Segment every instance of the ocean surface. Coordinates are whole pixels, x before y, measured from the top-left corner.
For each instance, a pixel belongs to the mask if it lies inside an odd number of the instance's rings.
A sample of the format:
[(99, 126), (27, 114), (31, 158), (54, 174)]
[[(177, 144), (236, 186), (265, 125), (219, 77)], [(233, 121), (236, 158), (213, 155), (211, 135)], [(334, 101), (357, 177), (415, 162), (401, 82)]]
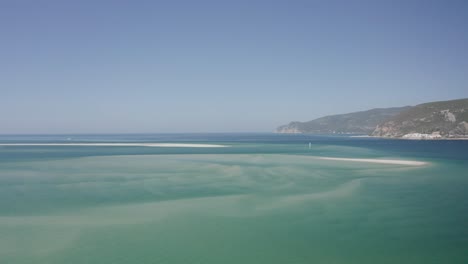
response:
[[(203, 264), (256, 263), (381, 264), (386, 263), (415, 264), (468, 263), (468, 141), (418, 141), (328, 136), (265, 134), (244, 134), (41, 135), (0, 135), (0, 263), (62, 263), (113, 263), (196, 263)], [(216, 148), (179, 147), (121, 146), (95, 146), (96, 143), (142, 143), (214, 144), (227, 146)], [(46, 144), (89, 143), (81, 146), (48, 145)], [(380, 163), (391, 159), (393, 164)], [(415, 161), (406, 164), (398, 161)]]

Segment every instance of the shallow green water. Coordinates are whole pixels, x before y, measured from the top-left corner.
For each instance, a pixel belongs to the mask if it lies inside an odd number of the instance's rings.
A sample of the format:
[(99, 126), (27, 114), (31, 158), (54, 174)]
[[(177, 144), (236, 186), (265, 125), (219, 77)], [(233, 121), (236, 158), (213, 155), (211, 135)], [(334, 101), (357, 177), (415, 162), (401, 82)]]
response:
[[(0, 237), (0, 263), (468, 263), (468, 172), (465, 158), (458, 159), (435, 153), (424, 158), (418, 156), (412, 143), (394, 142), (402, 145), (389, 151), (366, 141), (338, 143), (317, 140), (310, 151), (305, 144), (295, 142), (275, 144), (270, 142), (224, 142), (232, 147), (225, 149), (182, 149), (131, 147), (0, 147)], [(317, 156), (416, 160), (429, 162), (423, 166), (396, 165), (320, 160)], [(463, 151), (464, 146), (452, 145), (453, 151)]]

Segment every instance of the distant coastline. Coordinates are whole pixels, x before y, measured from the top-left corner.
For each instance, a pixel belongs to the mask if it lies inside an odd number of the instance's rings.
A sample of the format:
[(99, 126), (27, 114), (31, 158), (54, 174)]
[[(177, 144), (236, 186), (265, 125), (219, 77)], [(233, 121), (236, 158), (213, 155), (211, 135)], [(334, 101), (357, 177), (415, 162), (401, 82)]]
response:
[(391, 108), (377, 108), (365, 111), (321, 117), (307, 122), (290, 122), (289, 124), (280, 126), (276, 129), (276, 133), (309, 134), (337, 134), (341, 135), (356, 134), (352, 137), (365, 137), (362, 135), (367, 135), (380, 138), (390, 138), (420, 140), (433, 140), (446, 139), (451, 140), (468, 139), (468, 98), (455, 100), (432, 102), (411, 106)]

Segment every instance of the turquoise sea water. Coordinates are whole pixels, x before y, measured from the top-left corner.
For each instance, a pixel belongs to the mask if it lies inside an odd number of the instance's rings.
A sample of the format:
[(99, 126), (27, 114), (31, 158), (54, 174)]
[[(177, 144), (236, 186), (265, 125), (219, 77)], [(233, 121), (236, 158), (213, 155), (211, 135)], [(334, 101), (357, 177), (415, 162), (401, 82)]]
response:
[[(414, 141), (326, 136), (260, 134), (163, 134), (159, 135), (90, 135), (0, 136), (0, 143), (155, 142), (224, 144), (227, 148), (184, 148), (68, 146), (0, 146), (0, 263), (306, 263), (468, 263), (468, 141)], [(417, 166), (317, 159), (324, 156), (329, 157), (425, 161), (427, 165)]]

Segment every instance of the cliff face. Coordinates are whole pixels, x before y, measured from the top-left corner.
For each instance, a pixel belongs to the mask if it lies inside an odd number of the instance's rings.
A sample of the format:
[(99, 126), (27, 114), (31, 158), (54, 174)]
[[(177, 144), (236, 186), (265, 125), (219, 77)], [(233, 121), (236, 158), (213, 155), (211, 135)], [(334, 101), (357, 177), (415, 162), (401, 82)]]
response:
[(281, 126), (276, 129), (276, 132), (279, 133), (288, 133), (295, 134), (302, 133), (300, 128), (299, 122), (291, 122), (290, 124)]
[(378, 125), (371, 135), (373, 136), (397, 138), (401, 137), (406, 138), (416, 137), (423, 138), (468, 138), (468, 99), (436, 102), (421, 104), (406, 110)]
[(365, 111), (351, 113), (338, 115), (332, 115), (323, 117), (307, 122), (292, 122), (286, 125), (281, 126), (276, 129), (276, 132), (281, 133), (308, 133), (319, 134), (342, 133), (353, 133), (368, 134), (375, 130), (377, 125), (387, 119), (396, 115), (405, 110), (411, 107), (398, 107), (396, 108), (382, 108)]

